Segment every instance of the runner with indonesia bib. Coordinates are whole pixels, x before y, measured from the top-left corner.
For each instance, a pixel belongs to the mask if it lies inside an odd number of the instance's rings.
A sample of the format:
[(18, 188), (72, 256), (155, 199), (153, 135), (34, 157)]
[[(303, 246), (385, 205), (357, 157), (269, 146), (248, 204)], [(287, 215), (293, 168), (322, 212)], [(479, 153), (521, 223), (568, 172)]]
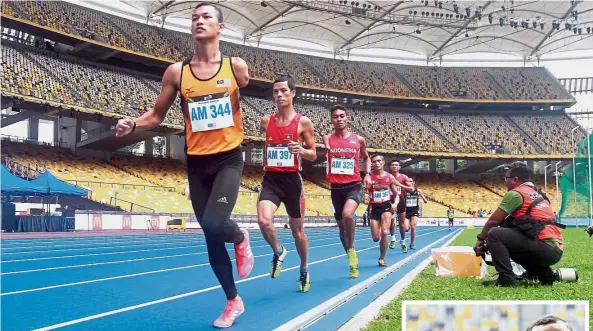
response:
[(270, 272), (271, 278), (278, 278), (282, 269), (282, 265), (288, 251), (279, 243), (273, 223), (273, 215), (283, 202), (289, 218), (289, 223), (301, 262), (298, 288), (300, 292), (308, 292), (310, 285), (307, 260), (308, 240), (303, 228), (305, 209), (305, 197), (300, 173), (301, 167), (301, 157), (313, 162), (316, 158), (316, 147), (314, 139), (314, 128), (310, 119), (294, 111), (293, 100), (296, 94), (296, 86), (294, 80), (289, 76), (279, 76), (273, 84), (273, 94), (277, 110), (274, 114), (263, 116), (260, 124), (262, 131), (266, 131), (265, 154), (265, 172), (257, 205), (258, 221), (263, 236), (274, 252)]
[[(390, 166), (391, 174), (396, 178), (397, 184), (397, 190), (399, 197), (399, 202), (396, 209), (401, 238), (401, 246), (403, 253), (407, 253), (407, 247), (405, 241), (405, 233), (410, 230), (410, 226), (406, 219), (406, 192), (410, 192), (414, 191), (414, 187), (405, 185), (408, 178), (406, 175), (400, 173), (401, 163), (399, 160), (392, 160)], [(395, 223), (393, 219), (390, 227), (391, 241), (390, 248), (394, 249), (396, 244), (395, 233)]]
[(364, 138), (348, 131), (348, 116), (346, 108), (341, 105), (336, 105), (330, 108), (331, 122), (334, 128), (334, 134), (324, 135), (323, 140), (327, 153), (327, 172), (326, 179), (331, 185), (331, 199), (335, 211), (334, 215), (339, 227), (341, 242), (347, 254), (351, 278), (357, 278), (359, 274), (358, 267), (358, 259), (354, 245), (355, 231), (356, 226), (353, 216), (364, 197), (364, 193), (360, 173), (360, 154), (364, 161), (364, 173), (369, 176), (371, 165)]
[(397, 194), (396, 181), (395, 177), (383, 170), (385, 163), (383, 155), (376, 155), (371, 158), (373, 171), (370, 176), (366, 176), (364, 182), (365, 186), (369, 193), (369, 197), (372, 239), (376, 242), (380, 240), (380, 255), (378, 265), (384, 267), (387, 265), (384, 259), (388, 245), (388, 239), (390, 222), (393, 215), (392, 212), (399, 201), (399, 194)]

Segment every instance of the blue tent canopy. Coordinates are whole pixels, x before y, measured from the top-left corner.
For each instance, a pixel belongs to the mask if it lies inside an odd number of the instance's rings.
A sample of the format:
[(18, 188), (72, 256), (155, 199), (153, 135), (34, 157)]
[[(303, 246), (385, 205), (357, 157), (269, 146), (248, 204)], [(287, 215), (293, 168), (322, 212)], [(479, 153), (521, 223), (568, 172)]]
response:
[(5, 195), (20, 196), (42, 196), (46, 195), (46, 190), (42, 187), (12, 174), (4, 165), (2, 165), (1, 174), (1, 193)]
[(88, 196), (88, 190), (72, 185), (59, 179), (52, 174), (46, 170), (39, 176), (30, 182), (40, 186), (44, 189), (45, 195), (54, 196)]

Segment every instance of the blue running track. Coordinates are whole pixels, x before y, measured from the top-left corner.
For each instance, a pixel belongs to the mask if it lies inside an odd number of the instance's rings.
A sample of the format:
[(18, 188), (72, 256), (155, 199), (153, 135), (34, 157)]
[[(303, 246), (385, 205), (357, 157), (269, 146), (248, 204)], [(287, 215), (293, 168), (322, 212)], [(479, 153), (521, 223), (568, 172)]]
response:
[[(224, 308), (226, 300), (209, 265), (203, 234), (166, 234), (149, 234), (59, 237), (2, 239), (1, 266), (1, 329), (14, 331), (43, 329), (85, 330), (208, 330)], [(251, 232), (251, 243), (256, 263), (250, 277), (240, 280), (235, 273), (239, 293), (246, 304), (246, 312), (236, 320), (233, 330), (267, 330), (279, 327), (385, 269), (377, 267), (378, 245), (371, 240), (369, 228), (357, 228), (356, 247), (359, 252), (359, 279), (349, 279), (347, 260), (339, 239), (337, 228), (308, 228), (311, 289), (309, 293), (297, 293), (297, 284), (299, 260), (290, 230), (278, 230), (279, 239), (289, 251), (281, 276), (277, 280), (269, 277), (271, 251), (258, 231)], [(426, 250), (382, 280), (311, 324), (307, 329), (314, 330), (336, 329), (410, 271), (431, 253)], [(386, 261), (391, 265), (438, 241), (432, 248), (440, 247), (460, 229), (449, 231), (446, 227), (419, 228), (415, 245), (417, 249), (404, 254), (399, 247), (388, 251)], [(233, 259), (234, 253), (233, 245), (226, 245)]]

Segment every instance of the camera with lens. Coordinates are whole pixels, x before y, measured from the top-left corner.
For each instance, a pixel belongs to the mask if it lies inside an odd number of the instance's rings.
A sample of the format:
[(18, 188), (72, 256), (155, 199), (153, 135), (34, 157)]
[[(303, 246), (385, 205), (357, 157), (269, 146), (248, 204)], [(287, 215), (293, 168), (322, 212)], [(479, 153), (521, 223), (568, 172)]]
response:
[[(578, 282), (578, 270), (575, 268), (559, 268), (552, 271), (552, 278), (554, 282)], [(522, 266), (511, 260), (511, 263), (513, 267), (513, 271), (517, 276), (519, 280), (538, 280), (539, 278), (535, 275), (530, 275)], [(481, 256), (484, 261), (487, 265), (493, 266), (491, 254), (490, 254), (486, 243), (484, 243), (481, 250), (480, 254), (474, 246), (474, 251), (477, 256)]]
[(557, 282), (577, 282), (578, 280), (578, 270), (575, 268), (558, 268), (560, 269), (553, 270), (554, 274), (555, 277)]

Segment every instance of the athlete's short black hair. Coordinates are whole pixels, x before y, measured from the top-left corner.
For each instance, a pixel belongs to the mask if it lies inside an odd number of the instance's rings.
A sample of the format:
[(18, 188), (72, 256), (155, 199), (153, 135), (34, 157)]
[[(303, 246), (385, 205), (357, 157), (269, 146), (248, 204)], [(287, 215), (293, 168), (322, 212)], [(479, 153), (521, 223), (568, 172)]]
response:
[(515, 162), (511, 164), (506, 168), (510, 171), (510, 177), (516, 177), (522, 182), (526, 182), (531, 181), (532, 176), (532, 172), (526, 164), (522, 162)]
[(210, 2), (199, 2), (194, 9), (194, 11), (197, 9), (201, 7), (210, 6), (214, 8), (216, 12), (218, 23), (223, 23), (223, 14), (219, 7), (218, 7), (214, 4)]
[(376, 154), (371, 157), (371, 161), (377, 157), (381, 157), (384, 161), (384, 159), (383, 155), (379, 154)]
[(288, 75), (279, 75), (278, 77), (277, 75), (273, 84), (280, 82), (286, 82), (290, 90), (292, 91), (296, 90), (296, 84), (292, 76)]
[(535, 327), (539, 326), (543, 326), (560, 322), (564, 323), (567, 327), (569, 331), (573, 331), (573, 329), (569, 323), (565, 320), (558, 317), (552, 315), (548, 315), (541, 318), (532, 323), (526, 330), (527, 331), (532, 331)]
[(345, 106), (344, 106), (340, 104), (335, 104), (337, 105), (333, 105), (330, 109), (330, 114), (334, 114), (332, 113), (336, 110), (342, 110), (347, 113), (348, 112)]
[(394, 159), (390, 161), (390, 166), (395, 162), (397, 162), (401, 167), (402, 163), (399, 159)]

